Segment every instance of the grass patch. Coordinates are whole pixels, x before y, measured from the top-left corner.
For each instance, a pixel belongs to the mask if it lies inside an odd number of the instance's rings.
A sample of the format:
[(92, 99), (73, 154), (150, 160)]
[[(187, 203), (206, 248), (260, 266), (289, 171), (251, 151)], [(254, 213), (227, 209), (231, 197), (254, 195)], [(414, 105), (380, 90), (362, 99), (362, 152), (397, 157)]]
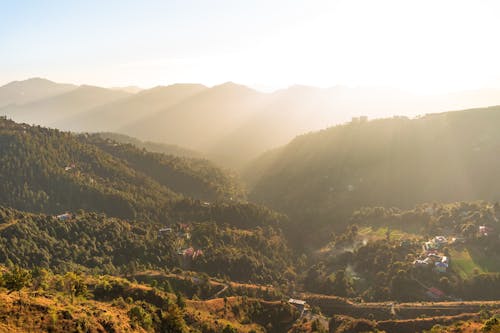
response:
[[(370, 227), (363, 227), (359, 229), (358, 234), (362, 237), (368, 240), (375, 240), (384, 239), (387, 237), (387, 233), (388, 227), (380, 227), (375, 229), (369, 226)], [(414, 234), (408, 233), (399, 229), (395, 229), (391, 228), (390, 231), (390, 240), (401, 240), (405, 239), (418, 238), (419, 236)]]
[(480, 273), (484, 272), (481, 266), (480, 266), (474, 261), (467, 248), (459, 249), (453, 249), (450, 251), (451, 259), (451, 266), (453, 270), (459, 274), (462, 279), (466, 279), (471, 278), (474, 274), (475, 269)]

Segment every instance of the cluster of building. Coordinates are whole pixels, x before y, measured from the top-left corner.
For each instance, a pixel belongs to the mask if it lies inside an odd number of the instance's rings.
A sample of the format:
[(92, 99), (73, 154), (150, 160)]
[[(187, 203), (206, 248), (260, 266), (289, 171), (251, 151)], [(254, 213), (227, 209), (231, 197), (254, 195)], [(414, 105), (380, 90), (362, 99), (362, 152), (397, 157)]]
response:
[(192, 247), (190, 247), (188, 248), (179, 250), (178, 253), (178, 254), (183, 256), (183, 257), (192, 259), (194, 260), (199, 257), (203, 256), (204, 252), (200, 249), (196, 250)]
[(481, 237), (485, 237), (487, 236), (494, 231), (494, 229), (490, 227), (483, 225), (481, 226), (479, 226), (479, 230), (478, 230), (480, 238)]
[(414, 266), (419, 267), (433, 267), (434, 270), (439, 273), (446, 273), (449, 266), (449, 257), (445, 255), (441, 252), (444, 246), (448, 244), (447, 238), (443, 236), (435, 236), (434, 238), (424, 243), (422, 247), (423, 248), (423, 252), (421, 257), (413, 262)]
[(55, 217), (61, 221), (66, 221), (72, 218), (72, 214), (70, 213), (65, 213), (58, 215)]
[(440, 300), (444, 298), (445, 297), (445, 293), (437, 288), (431, 287), (432, 288), (428, 288), (426, 292), (426, 296), (430, 298), (432, 300)]
[[(194, 260), (204, 255), (203, 250), (199, 249), (194, 249), (190, 244), (191, 235), (190, 232), (191, 228), (189, 224), (183, 223), (179, 223), (171, 227), (165, 227), (158, 230), (160, 236), (174, 235), (174, 244), (177, 248), (177, 254), (182, 256), (186, 259), (190, 259)], [(171, 237), (167, 239), (172, 239)]]

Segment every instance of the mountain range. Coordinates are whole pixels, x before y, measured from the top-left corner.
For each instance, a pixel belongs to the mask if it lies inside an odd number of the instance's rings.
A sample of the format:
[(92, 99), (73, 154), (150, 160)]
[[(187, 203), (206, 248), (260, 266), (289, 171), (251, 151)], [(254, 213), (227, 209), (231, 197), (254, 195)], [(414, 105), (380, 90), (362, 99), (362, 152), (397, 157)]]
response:
[(42, 79), (29, 79), (10, 83), (0, 88), (0, 113), (18, 121), (79, 132), (113, 132), (136, 137), (141, 140), (172, 144), (203, 153), (207, 157), (226, 166), (238, 168), (267, 150), (284, 145), (297, 135), (349, 121), (352, 117), (367, 116), (371, 119), (395, 114), (413, 116), (440, 111), (500, 104), (500, 94), (493, 90), (483, 90), (435, 96), (418, 96), (392, 89), (357, 88), (337, 87), (325, 89), (303, 86), (294, 86), (271, 93), (263, 93), (241, 85), (227, 83), (212, 87), (208, 87), (198, 84), (177, 84), (138, 91), (138, 89), (116, 88), (109, 89), (90, 86), (78, 86), (56, 83)]

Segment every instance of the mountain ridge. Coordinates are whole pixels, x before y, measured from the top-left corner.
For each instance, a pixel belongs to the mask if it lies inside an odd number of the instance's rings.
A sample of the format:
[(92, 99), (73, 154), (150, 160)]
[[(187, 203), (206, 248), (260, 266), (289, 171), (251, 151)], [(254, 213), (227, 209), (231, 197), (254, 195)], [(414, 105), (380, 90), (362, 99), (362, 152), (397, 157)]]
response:
[(341, 219), (362, 206), (407, 207), (424, 202), (445, 202), (479, 200), (500, 200), (500, 184), (493, 175), (500, 166), (499, 152), (500, 140), (497, 129), (500, 122), (500, 106), (486, 108), (431, 114), (418, 118), (395, 117), (362, 122), (356, 121), (299, 136), (280, 149), (268, 153), (248, 166), (244, 177), (254, 184), (249, 197), (300, 219), (328, 222)]
[[(367, 116), (371, 119), (392, 115), (413, 116), (452, 109), (500, 104), (500, 92), (493, 90), (481, 90), (431, 96), (419, 96), (395, 89), (367, 87), (349, 87), (317, 88), (309, 86), (297, 85), (269, 93), (263, 93), (232, 81), (211, 87), (195, 84), (177, 84), (152, 88), (130, 95), (124, 95), (120, 98), (99, 100), (90, 98), (51, 104), (47, 106), (32, 104), (33, 110), (23, 112), (20, 106), (4, 106), (0, 112), (16, 120), (80, 132), (114, 132), (135, 137), (141, 140), (172, 144), (199, 151), (212, 160), (229, 167), (240, 169), (248, 162), (267, 150), (284, 145), (298, 135), (349, 121), (353, 117)], [(109, 95), (117, 92), (108, 88)], [(0, 105), (7, 103), (0, 98)]]

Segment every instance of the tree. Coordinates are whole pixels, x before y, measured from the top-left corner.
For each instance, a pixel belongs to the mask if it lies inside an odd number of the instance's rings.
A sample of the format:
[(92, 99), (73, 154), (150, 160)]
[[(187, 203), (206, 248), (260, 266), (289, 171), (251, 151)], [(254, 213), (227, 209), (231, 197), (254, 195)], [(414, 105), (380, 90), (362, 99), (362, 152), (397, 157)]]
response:
[(81, 276), (78, 275), (73, 272), (67, 272), (64, 277), (64, 281), (65, 287), (71, 299), (71, 303), (73, 303), (74, 299), (74, 297), (83, 296), (87, 293), (87, 287), (83, 280)]
[(21, 307), (21, 290), (26, 287), (31, 283), (31, 272), (18, 266), (14, 266), (11, 270), (5, 273), (3, 277), (5, 287), (9, 290), (9, 294), (13, 292), (18, 292), (19, 302)]
[(162, 328), (161, 332), (178, 333), (185, 333), (189, 331), (184, 320), (182, 311), (175, 304), (171, 304), (167, 311), (162, 311), (162, 320), (161, 324)]
[(180, 292), (176, 291), (176, 302), (177, 306), (181, 309), (185, 308), (186, 305), (184, 297)]
[(145, 310), (141, 307), (136, 305), (130, 309), (128, 313), (129, 317), (134, 324), (137, 324), (147, 330), (151, 329), (153, 325), (153, 321), (150, 314)]
[(133, 277), (137, 272), (137, 265), (135, 261), (133, 260), (129, 262), (126, 269), (126, 273), (128, 277)]
[(222, 332), (223, 333), (236, 333), (238, 332), (236, 328), (233, 327), (229, 324), (227, 324), (224, 328)]
[(345, 271), (341, 270), (339, 270), (335, 272), (335, 277), (332, 282), (331, 289), (332, 287), (332, 292), (333, 294), (338, 296), (345, 297), (350, 293), (351, 288), (348, 280), (346, 276), (345, 275)]

